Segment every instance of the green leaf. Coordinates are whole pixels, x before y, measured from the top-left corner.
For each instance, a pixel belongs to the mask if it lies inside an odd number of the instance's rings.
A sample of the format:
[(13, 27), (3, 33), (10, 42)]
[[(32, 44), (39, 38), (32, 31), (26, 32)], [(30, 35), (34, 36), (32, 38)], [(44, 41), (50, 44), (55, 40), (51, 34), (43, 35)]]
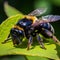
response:
[(18, 14), (18, 15), (10, 17), (3, 22), (0, 26), (0, 41), (2, 41), (6, 39), (8, 35), (10, 30), (18, 21), (19, 20), (24, 16), (20, 14)]
[(4, 4), (4, 10), (6, 14), (8, 17), (11, 16), (18, 14), (24, 15), (22, 13), (13, 7), (11, 6), (6, 2)]
[(42, 57), (36, 56), (26, 56), (26, 59), (29, 60), (50, 60), (50, 59)]
[(8, 56), (4, 56), (0, 57), (0, 60), (18, 60), (16, 59), (21, 60), (38, 60), (36, 59), (41, 60), (50, 60), (47, 58), (45, 58), (37, 56), (29, 56), (17, 55), (6, 55)]
[(59, 59), (60, 57), (60, 47), (59, 47), (55, 44), (54, 43), (51, 38), (50, 40), (49, 38), (50, 41), (49, 42), (45, 42), (44, 44), (46, 48), (46, 50), (45, 50), (41, 48), (40, 47), (40, 46), (36, 40), (36, 39), (33, 40), (37, 42), (33, 42), (33, 45), (30, 47), (33, 48), (28, 51), (27, 51), (26, 47), (27, 49), (27, 39), (23, 40), (22, 44), (20, 46), (14, 47), (12, 41), (7, 42), (6, 44), (2, 44), (1, 42), (3, 42), (7, 37), (11, 28), (12, 28), (14, 24), (16, 24), (17, 21), (23, 17), (23, 15), (19, 15), (19, 14), (15, 16), (13, 16), (11, 17), (6, 20), (1, 24), (0, 29), (0, 56), (7, 55), (14, 55), (18, 54), (19, 55), (23, 55), (36, 56), (44, 57), (54, 59)]

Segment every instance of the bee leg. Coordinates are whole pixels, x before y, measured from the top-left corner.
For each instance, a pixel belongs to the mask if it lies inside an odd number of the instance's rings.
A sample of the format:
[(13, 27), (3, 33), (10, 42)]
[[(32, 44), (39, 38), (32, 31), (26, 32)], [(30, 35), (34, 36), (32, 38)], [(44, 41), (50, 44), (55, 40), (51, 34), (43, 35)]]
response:
[(52, 38), (55, 42), (59, 43), (59, 40), (55, 37), (57, 36), (52, 35), (54, 34), (48, 30), (45, 30), (46, 35), (48, 35), (48, 37)]
[(10, 33), (8, 36), (9, 39), (10, 35)]
[(1, 43), (4, 44), (11, 39), (13, 38), (8, 38)]
[(32, 43), (33, 38), (34, 37), (30, 36), (28, 41), (27, 50), (29, 50)]
[(21, 40), (20, 37), (15, 38), (17, 39), (17, 45), (20, 45), (21, 44)]
[(59, 41), (56, 37), (56, 36), (53, 35), (52, 38), (55, 42), (59, 43)]
[(21, 43), (21, 42), (19, 38), (20, 37), (15, 36), (17, 37), (13, 37), (12, 41), (13, 39), (13, 44), (14, 46), (22, 44)]
[(47, 49), (44, 47), (43, 39), (40, 38), (39, 34), (35, 35), (37, 36), (37, 39), (40, 45), (43, 49)]
[(17, 46), (17, 44), (15, 43), (17, 43), (15, 38), (13, 37), (12, 39), (14, 47), (15, 46)]
[(21, 43), (20, 38), (18, 35), (14, 34), (11, 33), (12, 41), (13, 41), (13, 45), (16, 46), (20, 44)]
[[(9, 34), (7, 39), (2, 42), (2, 44), (4, 44), (11, 39), (13, 39), (9, 36), (11, 35)], [(10, 37), (10, 38), (9, 39), (9, 37)]]

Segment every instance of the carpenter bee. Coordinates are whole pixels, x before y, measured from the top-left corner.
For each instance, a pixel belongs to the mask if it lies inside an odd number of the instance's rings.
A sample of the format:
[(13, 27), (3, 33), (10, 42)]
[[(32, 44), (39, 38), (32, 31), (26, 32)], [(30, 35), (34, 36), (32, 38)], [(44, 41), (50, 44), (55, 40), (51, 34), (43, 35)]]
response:
[[(22, 39), (25, 37), (28, 39), (27, 48), (28, 51), (33, 41), (33, 37), (37, 37), (37, 39), (40, 45), (43, 49), (47, 49), (44, 47), (43, 40), (40, 36), (39, 34), (41, 34), (45, 37), (48, 38), (52, 38), (55, 42), (59, 43), (59, 41), (56, 37), (55, 35), (54, 37), (54, 33), (55, 33), (53, 26), (48, 22), (54, 22), (60, 20), (60, 16), (58, 15), (49, 15), (40, 17), (42, 18), (37, 18), (37, 16), (41, 16), (41, 14), (45, 13), (47, 10), (46, 8), (39, 8), (33, 11), (27, 15), (23, 16), (25, 17), (23, 18), (16, 23), (12, 29), (11, 27), (10, 34), (6, 40), (3, 42), (2, 41), (3, 44), (7, 42), (8, 40), (12, 39), (14, 47), (15, 45), (19, 45), (22, 41)], [(11, 38), (8, 38), (10, 37), (11, 35)]]

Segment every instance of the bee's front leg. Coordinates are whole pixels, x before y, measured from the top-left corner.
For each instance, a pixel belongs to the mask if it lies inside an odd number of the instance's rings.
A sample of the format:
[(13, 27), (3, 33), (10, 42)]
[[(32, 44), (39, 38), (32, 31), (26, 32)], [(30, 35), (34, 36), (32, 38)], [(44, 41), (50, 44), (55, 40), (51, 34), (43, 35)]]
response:
[(9, 34), (7, 39), (2, 42), (2, 44), (4, 44), (13, 38), (10, 37), (10, 34)]

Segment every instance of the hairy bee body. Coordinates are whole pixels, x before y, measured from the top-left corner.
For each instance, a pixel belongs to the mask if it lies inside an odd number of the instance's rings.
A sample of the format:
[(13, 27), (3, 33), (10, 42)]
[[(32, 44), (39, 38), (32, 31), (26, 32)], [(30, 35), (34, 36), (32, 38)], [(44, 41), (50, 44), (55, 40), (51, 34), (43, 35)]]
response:
[[(44, 37), (49, 38), (53, 35), (50, 36), (46, 34), (49, 30), (52, 34), (54, 34), (54, 30), (51, 24), (49, 23), (42, 23), (37, 26), (33, 27), (30, 25), (32, 25), (34, 20), (30, 19), (27, 19), (26, 17), (18, 21), (14, 27), (10, 30), (10, 35), (12, 38), (13, 43), (14, 47), (17, 43), (18, 46), (22, 41), (22, 40), (25, 36), (28, 40), (30, 37), (31, 36), (33, 36), (30, 38), (33, 39), (31, 38), (34, 37), (38, 36), (36, 35), (38, 34), (42, 34)], [(31, 18), (30, 15), (29, 17)], [(36, 21), (36, 20), (35, 19), (35, 21)], [(47, 30), (48, 30), (48, 31), (47, 32)], [(38, 39), (39, 41), (39, 38)], [(31, 41), (31, 40), (30, 40), (30, 41)]]

